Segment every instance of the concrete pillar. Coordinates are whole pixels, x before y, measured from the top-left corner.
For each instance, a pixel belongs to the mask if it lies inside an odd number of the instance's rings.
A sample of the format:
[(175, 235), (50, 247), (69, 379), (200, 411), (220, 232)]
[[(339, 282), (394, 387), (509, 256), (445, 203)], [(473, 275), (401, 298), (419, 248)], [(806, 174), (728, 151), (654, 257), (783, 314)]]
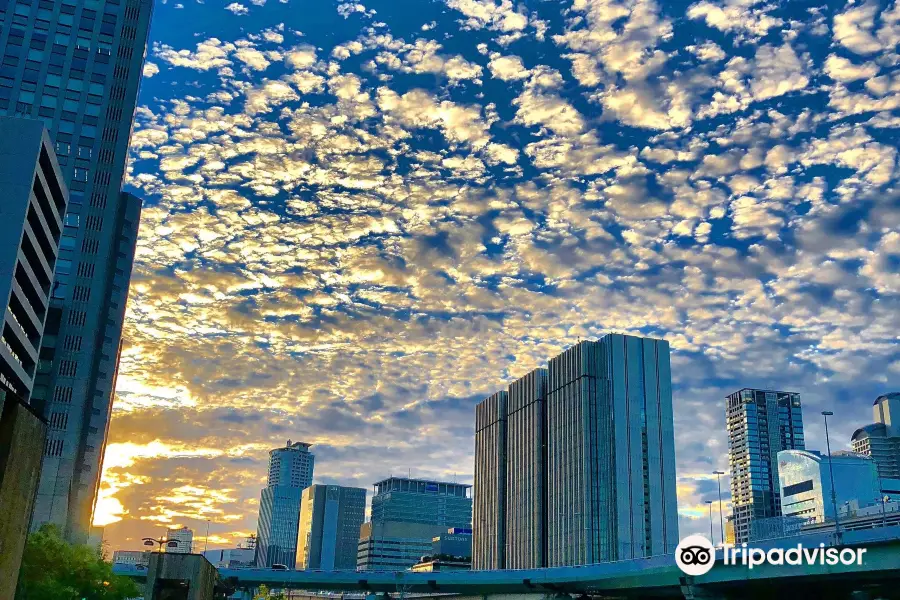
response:
[(14, 598), (21, 563), (37, 489), (47, 430), (47, 423), (35, 413), (32, 408), (11, 393), (0, 389), (0, 598)]
[(144, 596), (145, 600), (159, 600), (170, 597), (174, 600), (212, 600), (218, 575), (214, 566), (201, 554), (152, 553), (150, 560)]

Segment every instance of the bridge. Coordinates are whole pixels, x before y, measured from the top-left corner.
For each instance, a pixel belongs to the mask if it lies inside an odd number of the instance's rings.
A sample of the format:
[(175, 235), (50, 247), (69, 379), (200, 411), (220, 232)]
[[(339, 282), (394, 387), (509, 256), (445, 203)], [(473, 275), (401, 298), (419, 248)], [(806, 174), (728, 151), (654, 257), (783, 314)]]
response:
[[(705, 575), (690, 577), (680, 571), (672, 555), (580, 566), (519, 570), (437, 572), (433, 573), (365, 571), (279, 571), (268, 569), (218, 569), (219, 581), (230, 581), (236, 588), (249, 590), (264, 585), (272, 589), (360, 592), (368, 594), (389, 593), (452, 594), (482, 598), (512, 594), (537, 598), (550, 595), (583, 595), (623, 598), (729, 598), (778, 597), (794, 593), (801, 597), (817, 594), (823, 598), (838, 597), (850, 598), (852, 593), (874, 593), (881, 597), (896, 597), (900, 587), (900, 526), (868, 530), (843, 532), (839, 548), (866, 548), (861, 564), (843, 565), (812, 564), (799, 566), (762, 564), (751, 569), (744, 565), (725, 564), (719, 551), (716, 565)], [(796, 547), (799, 542), (806, 548), (835, 547), (833, 532), (826, 532), (758, 543), (752, 546), (765, 550)], [(141, 573), (119, 567), (116, 572), (142, 579), (154, 569), (150, 569)]]

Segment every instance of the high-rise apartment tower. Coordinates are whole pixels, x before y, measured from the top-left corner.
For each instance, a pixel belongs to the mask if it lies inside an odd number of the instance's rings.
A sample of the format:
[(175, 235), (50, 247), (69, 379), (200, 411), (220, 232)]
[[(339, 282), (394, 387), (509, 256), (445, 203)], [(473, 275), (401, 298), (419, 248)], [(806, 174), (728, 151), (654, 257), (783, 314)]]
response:
[(752, 520), (782, 516), (779, 487), (777, 453), (783, 450), (805, 450), (800, 397), (798, 393), (744, 388), (729, 395), (726, 400), (726, 423), (729, 439), (729, 456), (733, 513), (732, 520), (735, 542), (739, 544), (750, 540)]
[(873, 405), (874, 422), (855, 431), (851, 438), (852, 449), (856, 452), (872, 457), (877, 467), (879, 477), (883, 479), (900, 479), (900, 393), (896, 392), (878, 396)]
[(151, 0), (16, 0), (0, 7), (0, 53), (0, 113), (43, 120), (53, 142), (70, 198), (60, 242), (60, 248), (32, 394), (32, 405), (51, 421), (32, 523), (33, 529), (48, 521), (60, 525), (71, 541), (87, 541), (99, 485), (118, 362), (123, 321), (140, 212), (140, 200), (122, 192), (132, 121), (141, 77), (152, 6)]
[(304, 490), (302, 494), (298, 544), (297, 569), (339, 570), (355, 570), (357, 565), (357, 554), (360, 529), (365, 519), (366, 497), (366, 489), (331, 485), (312, 485)]

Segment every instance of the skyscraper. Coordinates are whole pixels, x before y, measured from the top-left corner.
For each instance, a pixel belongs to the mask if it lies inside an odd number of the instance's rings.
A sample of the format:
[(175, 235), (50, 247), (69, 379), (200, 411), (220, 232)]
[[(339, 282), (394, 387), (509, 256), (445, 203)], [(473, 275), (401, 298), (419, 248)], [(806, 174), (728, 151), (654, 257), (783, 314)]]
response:
[(5, 4), (2, 8), (0, 86), (0, 113), (43, 119), (54, 143), (62, 174), (71, 195), (60, 241), (60, 249), (32, 395), (32, 404), (52, 422), (31, 527), (50, 521), (61, 526), (72, 541), (85, 541), (89, 533), (99, 482), (117, 369), (123, 320), (141, 203), (133, 196), (121, 193), (133, 116), (141, 75), (152, 5), (151, 0), (40, 0)]
[(360, 528), (365, 520), (366, 490), (362, 488), (346, 487), (331, 485), (313, 485), (303, 490), (302, 497), (298, 544), (297, 569), (345, 570), (355, 570), (357, 563), (357, 553)]
[(47, 312), (54, 268), (58, 257), (58, 248), (67, 202), (67, 193), (55, 156), (51, 140), (40, 121), (0, 117), (0, 327), (0, 453), (0, 575), (0, 598), (14, 598), (17, 580), (14, 575), (19, 569), (40, 472), (47, 428), (39, 413), (29, 404)]
[(856, 452), (872, 457), (877, 467), (879, 477), (883, 479), (900, 479), (900, 393), (895, 392), (879, 396), (873, 404), (873, 410), (874, 422), (859, 429), (854, 432), (851, 439), (852, 448)]
[(171, 553), (189, 554), (194, 552), (193, 543), (193, 530), (187, 527), (167, 530), (167, 540), (177, 542), (177, 545), (173, 547), (166, 547), (166, 552)]
[(509, 385), (508, 397), (507, 438), (506, 532), (505, 568), (514, 569), (538, 568), (545, 566), (546, 546), (546, 446), (547, 442), (546, 417), (547, 370), (539, 367)]
[(737, 545), (749, 540), (752, 520), (781, 516), (777, 455), (782, 450), (805, 450), (800, 398), (798, 393), (745, 388), (729, 395), (726, 400), (726, 424), (729, 437), (729, 459), (731, 471), (731, 483), (734, 535)]
[[(595, 341), (580, 342), (549, 361), (549, 370), (537, 369), (511, 384), (504, 410), (496, 394), (476, 408), (476, 476), (473, 569), (528, 568), (585, 564), (650, 556), (674, 551), (678, 538), (673, 419), (669, 348), (664, 340), (612, 334)], [(489, 521), (479, 538), (480, 515), (491, 517), (497, 505), (506, 513), (498, 528)], [(495, 491), (497, 471), (505, 472), (500, 491)], [(503, 548), (503, 560), (495, 560), (496, 549)], [(506, 498), (499, 504), (493, 498)]]
[(261, 495), (256, 548), (256, 566), (268, 568), (275, 564), (282, 564), (293, 570), (296, 564), (298, 533), (302, 491), (312, 484), (314, 466), (314, 456), (309, 450), (312, 444), (288, 440), (285, 447), (271, 450), (270, 455), (267, 486), (262, 490)]
[(487, 398), (476, 406), (475, 443), (475, 488), (473, 512), (473, 559), (472, 566), (473, 570), (492, 569), (501, 569), (505, 567), (504, 552), (506, 545), (507, 430), (508, 406), (508, 391), (500, 391)]
[(371, 520), (361, 526), (357, 557), (357, 567), (366, 570), (404, 570), (416, 564), (421, 556), (429, 554), (434, 537), (446, 532), (450, 528), (472, 528), (472, 499), (470, 494), (471, 486), (466, 484), (398, 477), (391, 477), (375, 483), (371, 506)]
[(599, 340), (581, 342), (549, 361), (547, 401), (547, 566), (562, 566), (629, 559), (673, 552), (678, 540), (674, 439), (669, 343), (663, 340), (610, 333)]

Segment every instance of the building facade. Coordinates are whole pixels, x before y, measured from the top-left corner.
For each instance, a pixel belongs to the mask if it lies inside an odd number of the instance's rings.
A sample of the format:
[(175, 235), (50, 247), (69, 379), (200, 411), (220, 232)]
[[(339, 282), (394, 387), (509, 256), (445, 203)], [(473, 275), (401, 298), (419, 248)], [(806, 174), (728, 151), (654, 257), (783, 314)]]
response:
[[(31, 403), (35, 375), (40, 359), (40, 348), (47, 316), (55, 266), (58, 261), (60, 238), (68, 202), (68, 193), (55, 157), (52, 143), (41, 121), (0, 116), (0, 541), (0, 573), (18, 573), (40, 475), (48, 427), (39, 408)], [(14, 597), (17, 580), (13, 577), (0, 577), (0, 597)]]
[(475, 431), (475, 457), (473, 523), (473, 547), (472, 568), (476, 570), (502, 569), (506, 566), (504, 560), (506, 521), (507, 453), (508, 391), (500, 391), (487, 398), (476, 406)]
[[(874, 422), (855, 431), (851, 439), (852, 449), (856, 452), (870, 457), (875, 461), (880, 477), (887, 479), (900, 479), (900, 393), (895, 392), (879, 396), (875, 401), (873, 405)], [(896, 423), (893, 417), (897, 417)]]
[(357, 568), (365, 570), (405, 570), (417, 563), (421, 557), (430, 553), (433, 538), (453, 527), (472, 529), (472, 507), (471, 486), (466, 484), (397, 477), (391, 477), (375, 483), (371, 506), (371, 520), (361, 526), (357, 556)]
[(528, 569), (546, 566), (546, 458), (547, 443), (546, 416), (547, 370), (539, 367), (509, 385), (507, 438), (506, 531), (505, 569)]
[(114, 564), (127, 565), (137, 565), (147, 567), (150, 559), (151, 551), (147, 550), (143, 551), (119, 550), (113, 552), (112, 563)]
[(190, 554), (194, 552), (193, 539), (194, 531), (187, 527), (180, 527), (182, 528), (170, 529), (167, 532), (167, 540), (177, 542), (177, 545), (173, 547), (166, 547), (165, 551), (169, 553), (173, 553)]
[(227, 568), (231, 569), (240, 568), (252, 568), (255, 564), (255, 548), (239, 548), (208, 550), (201, 553), (217, 568)]
[(62, 174), (70, 194), (39, 358), (31, 401), (51, 422), (32, 525), (33, 529), (48, 521), (61, 526), (71, 541), (87, 541), (97, 493), (116, 376), (125, 306), (137, 232), (140, 205), (133, 196), (121, 194), (132, 122), (142, 70), (152, 6), (151, 0), (39, 0), (3, 5), (0, 43), (4, 61), (0, 70), (0, 113), (42, 119), (54, 143)]
[(805, 449), (800, 397), (798, 393), (745, 388), (729, 395), (726, 400), (726, 423), (729, 439), (729, 456), (735, 542), (740, 544), (750, 539), (752, 520), (781, 516), (777, 455), (783, 450), (801, 450)]
[(432, 540), (431, 556), (436, 556), (465, 557), (471, 559), (472, 553), (472, 532), (470, 529), (456, 528), (450, 528), (446, 532), (434, 537)]
[(2, 313), (2, 330), (0, 336), (0, 385), (27, 401), (31, 398), (58, 255), (61, 235), (68, 202), (68, 192), (55, 156), (52, 142), (41, 121), (8, 117), (0, 117), (0, 247), (0, 309)]
[(258, 567), (269, 568), (276, 564), (286, 565), (290, 570), (296, 567), (297, 545), (302, 491), (312, 484), (315, 457), (310, 451), (311, 444), (288, 440), (285, 447), (271, 450), (270, 454), (267, 486), (261, 492), (256, 548), (256, 563)]
[(346, 487), (331, 485), (312, 485), (304, 490), (302, 494), (298, 544), (297, 569), (345, 570), (356, 570), (357, 558), (360, 529), (365, 519), (366, 497), (366, 490), (362, 488)]
[(598, 341), (583, 341), (550, 360), (548, 372), (547, 399), (547, 566), (577, 565), (636, 558), (674, 552), (678, 537), (672, 392), (668, 341), (617, 334), (607, 334)]
[[(786, 517), (796, 517), (804, 519), (808, 523), (820, 523), (834, 520), (836, 511), (839, 515), (849, 504), (865, 507), (881, 503), (880, 481), (875, 463), (871, 458), (860, 454), (840, 451), (833, 453), (830, 459), (817, 452), (801, 450), (786, 450), (778, 453), (777, 459), (782, 515)], [(835, 495), (832, 499), (832, 484)]]

